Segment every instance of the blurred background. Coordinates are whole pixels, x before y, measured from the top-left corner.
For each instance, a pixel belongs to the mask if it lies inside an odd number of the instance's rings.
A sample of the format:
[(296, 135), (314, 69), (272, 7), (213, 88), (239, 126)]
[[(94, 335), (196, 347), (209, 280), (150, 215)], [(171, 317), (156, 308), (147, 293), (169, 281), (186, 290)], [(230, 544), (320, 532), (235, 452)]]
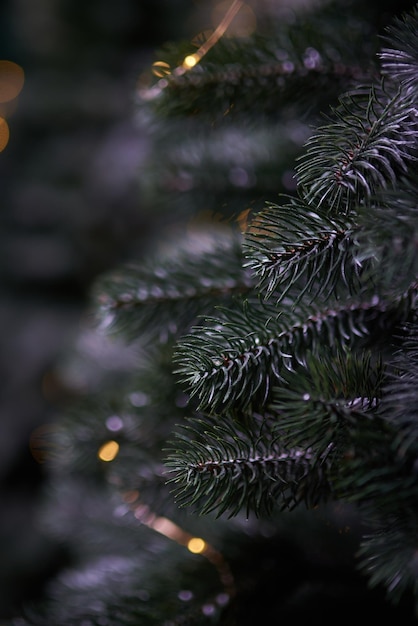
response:
[(34, 451), (33, 437), (39, 426), (49, 420), (67, 396), (52, 374), (56, 360), (72, 345), (79, 331), (91, 284), (97, 275), (122, 260), (140, 254), (155, 224), (152, 215), (142, 216), (138, 171), (147, 149), (135, 122), (135, 90), (140, 73), (149, 67), (155, 48), (172, 38), (190, 37), (206, 3), (187, 0), (36, 0), (2, 0), (0, 11), (0, 166), (1, 201), (0, 242), (0, 369), (1, 373), (0, 428), (0, 619), (12, 603), (42, 585), (42, 577), (55, 569), (61, 556), (39, 537), (34, 521), (45, 475)]

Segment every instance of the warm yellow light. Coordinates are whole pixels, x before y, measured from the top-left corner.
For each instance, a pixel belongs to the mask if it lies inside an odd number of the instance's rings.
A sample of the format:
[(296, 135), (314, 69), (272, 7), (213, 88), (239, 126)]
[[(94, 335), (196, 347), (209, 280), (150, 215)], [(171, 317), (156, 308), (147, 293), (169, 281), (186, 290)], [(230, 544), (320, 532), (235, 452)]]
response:
[[(245, 24), (233, 34), (240, 36), (247, 36), (255, 29), (255, 17), (248, 8), (243, 0), (232, 0), (232, 4), (229, 4), (230, 0), (227, 4), (223, 3), (223, 8), (227, 9), (221, 21), (213, 32), (204, 34), (202, 38), (203, 42), (194, 54), (186, 56), (181, 65), (177, 66), (172, 70), (168, 63), (161, 61), (153, 62), (152, 69), (154, 75), (160, 78), (157, 84), (151, 87), (139, 88), (140, 97), (145, 100), (152, 100), (159, 96), (169, 83), (165, 77), (170, 74), (176, 77), (182, 76), (184, 73), (195, 66), (221, 38), (229, 27), (231, 23), (243, 7), (247, 16), (244, 20)], [(249, 21), (248, 10), (254, 19), (249, 27), (248, 23)], [(198, 43), (194, 40), (194, 44)]]
[(5, 60), (0, 60), (0, 102), (3, 103), (7, 102), (15, 98), (20, 92), (24, 83), (24, 71), (19, 65), (11, 61)]
[(4, 149), (7, 145), (9, 141), (10, 134), (9, 129), (9, 127), (5, 119), (0, 117), (0, 152), (4, 150)]
[(187, 544), (187, 549), (188, 547), (189, 551), (195, 554), (200, 554), (204, 551), (206, 547), (206, 543), (203, 539), (196, 537), (194, 537), (189, 540)]
[(152, 66), (152, 70), (155, 76), (162, 78), (168, 75), (172, 72), (171, 71), (170, 65), (166, 62), (162, 61), (156, 61), (158, 62), (154, 62)]
[(115, 441), (112, 440), (107, 442), (101, 446), (98, 452), (98, 456), (102, 461), (109, 462), (115, 459), (119, 451), (119, 444)]
[(193, 54), (186, 57), (183, 62), (183, 66), (187, 69), (189, 69), (193, 67), (198, 63), (199, 59), (198, 55), (194, 54)]
[(199, 62), (224, 34), (229, 27), (231, 23), (240, 11), (245, 5), (243, 0), (233, 0), (232, 4), (224, 3), (222, 6), (226, 11), (220, 22), (214, 31), (203, 36), (203, 41), (196, 53), (186, 56), (181, 66), (174, 71), (174, 74), (179, 74), (192, 68)]
[[(139, 522), (183, 546), (187, 547), (190, 552), (194, 554), (200, 554), (213, 564), (217, 569), (227, 597), (231, 597), (235, 595), (235, 589), (233, 576), (226, 561), (221, 553), (201, 538), (192, 536), (186, 531), (166, 517), (158, 516), (145, 504), (138, 503), (136, 499), (131, 509), (134, 513), (135, 517)], [(125, 492), (125, 501), (130, 501), (132, 496), (138, 492)]]

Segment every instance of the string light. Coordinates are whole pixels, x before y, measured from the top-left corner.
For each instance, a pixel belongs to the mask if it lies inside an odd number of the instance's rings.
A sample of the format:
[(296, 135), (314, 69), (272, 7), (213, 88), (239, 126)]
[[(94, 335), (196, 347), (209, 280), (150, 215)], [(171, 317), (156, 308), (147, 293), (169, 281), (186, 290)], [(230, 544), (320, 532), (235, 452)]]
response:
[(155, 76), (161, 78), (171, 73), (171, 69), (169, 64), (167, 62), (161, 61), (155, 61), (152, 66), (152, 70)]
[(240, 10), (245, 4), (243, 0), (234, 0), (223, 18), (216, 28), (202, 44), (195, 53), (186, 56), (180, 65), (171, 71), (169, 64), (163, 61), (158, 61), (152, 64), (152, 70), (155, 75), (160, 78), (157, 84), (149, 88), (139, 89), (139, 95), (145, 100), (151, 100), (155, 98), (166, 88), (169, 83), (166, 77), (170, 74), (176, 76), (180, 76), (197, 65), (201, 60), (218, 41), (224, 34)]
[(138, 491), (127, 491), (122, 496), (124, 500), (129, 506), (134, 515), (137, 520), (146, 526), (181, 545), (187, 548), (192, 554), (201, 555), (207, 559), (217, 570), (226, 595), (224, 597), (232, 598), (236, 594), (234, 579), (228, 564), (222, 554), (206, 541), (189, 533), (169, 519), (163, 516), (156, 515), (147, 505), (140, 502), (139, 497), (140, 495)]
[(183, 67), (187, 68), (188, 69), (194, 67), (197, 63), (199, 59), (197, 58), (196, 54), (193, 54), (186, 57), (183, 62)]
[[(244, 1), (238, 11), (237, 19), (234, 19), (228, 27), (228, 36), (243, 38), (248, 37), (256, 30), (257, 19), (253, 9)], [(214, 23), (218, 23), (231, 1), (232, 0), (225, 0), (216, 3), (212, 13)]]
[(203, 553), (206, 547), (206, 542), (202, 539), (197, 537), (193, 537), (187, 542), (187, 547), (189, 551), (195, 554), (199, 554)]
[(112, 440), (103, 444), (100, 448), (98, 452), (98, 457), (103, 461), (108, 462), (113, 461), (116, 457), (119, 451), (119, 445), (116, 441)]
[[(222, 596), (224, 603), (236, 594), (234, 579), (229, 566), (222, 554), (202, 538), (193, 536), (169, 519), (163, 516), (159, 516), (152, 512), (148, 506), (139, 501), (139, 491), (128, 491), (122, 497), (129, 506), (135, 517), (140, 523), (185, 547), (193, 554), (202, 555), (216, 568), (225, 592)], [(224, 34), (233, 20), (245, 3), (241, 0), (234, 0), (223, 18), (217, 27), (202, 44), (195, 53), (186, 56), (181, 64), (172, 71), (168, 63), (161, 61), (155, 62), (152, 67), (153, 74), (160, 78), (157, 84), (150, 88), (140, 90), (140, 96), (146, 100), (151, 100), (158, 96), (169, 83), (166, 77), (171, 74), (178, 76), (195, 67)], [(115, 442), (108, 442), (101, 450), (110, 444)]]
[(193, 55), (188, 56), (185, 58), (181, 67), (187, 70), (194, 66), (200, 61), (225, 33), (229, 26), (244, 4), (244, 0), (234, 0), (223, 18), (217, 27), (204, 43), (199, 48)]

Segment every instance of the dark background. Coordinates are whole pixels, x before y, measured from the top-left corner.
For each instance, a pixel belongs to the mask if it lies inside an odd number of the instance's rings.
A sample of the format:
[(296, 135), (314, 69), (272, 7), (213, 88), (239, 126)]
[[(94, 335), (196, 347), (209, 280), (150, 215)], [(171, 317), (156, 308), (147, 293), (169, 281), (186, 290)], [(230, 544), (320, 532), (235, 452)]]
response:
[(7, 112), (11, 140), (0, 155), (1, 216), (0, 223), (0, 555), (0, 618), (6, 616), (14, 603), (35, 594), (63, 557), (38, 532), (33, 522), (45, 478), (43, 466), (35, 460), (30, 448), (31, 435), (41, 425), (54, 419), (55, 411), (66, 396), (53, 375), (55, 361), (70, 347), (79, 329), (93, 280), (102, 272), (127, 258), (138, 257), (155, 226), (152, 213), (141, 214), (141, 194), (138, 172), (147, 148), (135, 121), (135, 89), (138, 77), (154, 59), (154, 50), (168, 40), (192, 36), (201, 3), (184, 0), (8, 0), (0, 5), (0, 59), (12, 61), (24, 68), (24, 87)]

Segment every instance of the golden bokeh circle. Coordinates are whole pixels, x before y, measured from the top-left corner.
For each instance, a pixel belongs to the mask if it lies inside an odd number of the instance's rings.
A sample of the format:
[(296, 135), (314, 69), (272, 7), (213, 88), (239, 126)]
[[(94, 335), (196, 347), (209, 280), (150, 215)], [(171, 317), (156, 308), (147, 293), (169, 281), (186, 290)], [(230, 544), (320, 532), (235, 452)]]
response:
[(0, 152), (4, 150), (7, 145), (9, 141), (10, 134), (9, 127), (7, 121), (3, 118), (0, 117)]
[(14, 62), (6, 60), (0, 60), (0, 103), (8, 102), (18, 96), (24, 84), (24, 72), (21, 66)]

